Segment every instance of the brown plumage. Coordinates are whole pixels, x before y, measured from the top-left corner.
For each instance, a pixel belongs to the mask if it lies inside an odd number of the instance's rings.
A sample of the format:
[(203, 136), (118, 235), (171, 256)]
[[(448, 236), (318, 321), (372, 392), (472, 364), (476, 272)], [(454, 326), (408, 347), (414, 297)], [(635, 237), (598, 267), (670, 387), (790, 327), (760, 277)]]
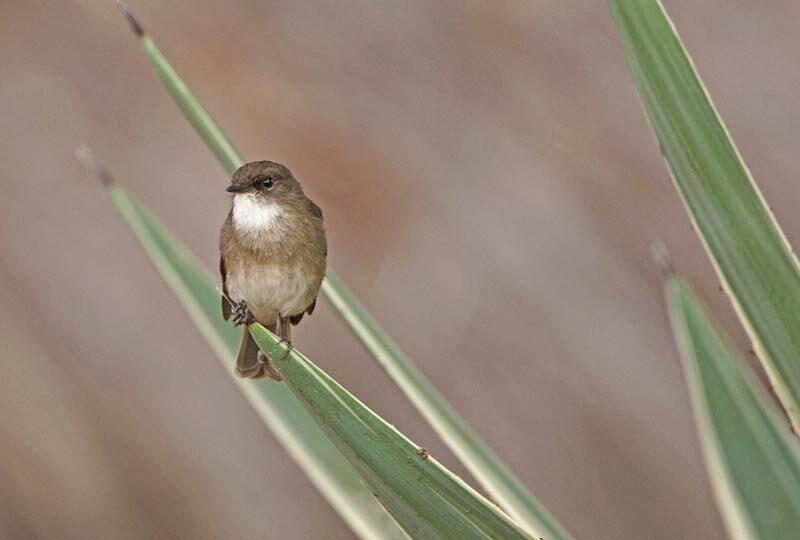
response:
[[(312, 314), (326, 268), (327, 245), (321, 209), (305, 196), (300, 184), (285, 166), (269, 161), (258, 161), (243, 165), (234, 174), (228, 191), (234, 193), (233, 204), (220, 233), (220, 270), (223, 286), (222, 310), (226, 321), (232, 317), (236, 324), (249, 324), (256, 321), (290, 342), (290, 327), (300, 321), (305, 313)], [(264, 355), (259, 351), (245, 326), (237, 357), (236, 375), (253, 378), (266, 377), (281, 379)]]

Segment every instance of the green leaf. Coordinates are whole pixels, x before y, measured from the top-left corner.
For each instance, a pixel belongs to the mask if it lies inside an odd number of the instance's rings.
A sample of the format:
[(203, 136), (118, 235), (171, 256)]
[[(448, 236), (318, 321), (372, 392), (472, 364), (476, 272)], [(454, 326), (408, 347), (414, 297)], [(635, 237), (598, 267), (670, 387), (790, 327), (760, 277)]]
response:
[[(384, 369), (472, 474), (495, 500), (533, 534), (552, 540), (568, 540), (572, 538), (512, 473), (432, 385), (358, 302), (330, 268), (320, 291), (373, 357)], [(223, 131), (203, 107), (151, 39), (128, 11), (123, 10), (140, 40), (147, 58), (172, 97), (203, 140), (217, 157), (226, 172), (231, 173), (244, 162)]]
[(673, 330), (683, 360), (705, 459), (718, 505), (730, 537), (739, 540), (795, 540), (800, 530), (800, 448), (788, 431), (788, 426), (774, 407), (744, 360), (714, 326), (687, 286), (681, 280), (670, 277), (666, 286), (666, 293)]
[(213, 153), (227, 173), (231, 174), (245, 162), (221, 129), (179, 76), (161, 53), (151, 38), (145, 34), (140, 37), (141, 44), (157, 75), (192, 126)]
[(447, 444), (456, 456), (494, 499), (535, 536), (551, 540), (568, 540), (572, 537), (533, 496), (435, 388), (386, 333), (378, 325), (335, 275), (329, 274), (326, 280), (327, 286), (326, 297), (373, 357), (389, 375)]
[(655, 0), (610, 0), (611, 10), (619, 31), (633, 77), (638, 86), (645, 110), (682, 199), (725, 288), (728, 292), (778, 395), (794, 426), (798, 428), (800, 393), (800, 275), (795, 257), (726, 130), (661, 4)]
[(251, 325), (251, 333), (261, 349), (269, 356), (291, 390), (407, 533), (414, 538), (466, 539), (471, 538), (499, 539), (530, 538), (501, 511), (441, 465), (423, 449), (414, 444), (368, 408), (295, 349), (288, 352), (284, 343), (260, 325)]
[[(287, 355), (284, 343), (259, 325), (254, 325), (252, 332), (260, 347), (273, 357), (287, 384), (235, 379), (239, 387), (295, 460), (353, 529), (365, 538), (426, 538), (479, 539), (483, 538), (526, 539), (531, 538), (497, 508), (428, 456), (420, 454), (420, 449), (371, 411), (294, 349)], [(231, 373), (238, 331), (221, 319), (218, 294), (210, 277), (177, 241), (168, 234), (142, 206), (120, 188), (110, 183), (109, 195), (178, 299)], [(368, 491), (352, 471), (359, 474), (372, 492)], [(298, 405), (298, 400), (311, 413), (311, 417)], [(397, 520), (392, 521), (383, 508)], [(325, 440), (320, 427), (331, 441)]]
[(107, 186), (110, 197), (134, 233), (165, 281), (210, 345), (224, 366), (257, 413), (296, 463), (355, 533), (362, 538), (400, 540), (408, 537), (377, 501), (341, 454), (324, 435), (286, 386), (266, 381), (250, 381), (233, 376), (233, 368), (240, 332), (221, 318), (220, 295), (214, 286), (215, 281), (185, 248), (164, 229), (141, 204), (119, 187), (110, 182)]

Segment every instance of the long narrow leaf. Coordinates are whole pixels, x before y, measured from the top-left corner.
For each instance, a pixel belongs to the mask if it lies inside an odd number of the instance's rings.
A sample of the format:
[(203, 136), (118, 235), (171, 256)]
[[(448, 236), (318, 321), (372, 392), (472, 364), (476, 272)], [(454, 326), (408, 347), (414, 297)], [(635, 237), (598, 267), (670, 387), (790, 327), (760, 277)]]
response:
[(369, 409), (295, 349), (287, 353), (285, 346), (278, 338), (258, 324), (253, 324), (251, 332), (259, 346), (270, 357), (290, 388), (391, 514), (412, 538), (472, 539), (502, 539), (531, 538), (501, 511), (442, 466), (422, 448), (418, 447)]
[[(253, 334), (261, 347), (272, 356), (286, 383), (258, 382), (235, 379), (243, 392), (293, 457), (347, 522), (364, 538), (467, 539), (531, 539), (511, 519), (367, 408), (294, 349), (286, 355), (285, 345), (259, 325), (254, 325)], [(209, 276), (176, 240), (137, 202), (119, 187), (109, 184), (107, 189), (112, 200), (135, 233), (163, 277), (231, 373), (237, 332), (220, 317), (218, 295)], [(353, 473), (354, 469), (368, 487), (368, 491)], [(298, 405), (298, 400), (310, 413), (311, 417)], [(331, 441), (325, 440), (320, 427)]]
[[(286, 386), (267, 382), (255, 382), (233, 377), (239, 388), (268, 427), (298, 465), (322, 494), (357, 535), (365, 539), (401, 540), (408, 537), (374, 497), (341, 454), (324, 435)], [(219, 294), (214, 285), (214, 279), (181, 244), (170, 235), (141, 204), (112, 182), (104, 170), (93, 167), (103, 179), (111, 199), (134, 233), (165, 281), (212, 348), (228, 373), (233, 375), (233, 361), (238, 345), (239, 331), (221, 317)]]
[(790, 248), (726, 130), (660, 2), (656, 0), (610, 0), (611, 10), (619, 31), (633, 77), (638, 86), (645, 110), (657, 138), (678, 190), (724, 286), (728, 292), (778, 395), (795, 428), (799, 428), (800, 380), (800, 272)]
[[(459, 415), (363, 308), (330, 269), (322, 286), (322, 293), (357, 337), (437, 432), (453, 452), (495, 500), (532, 533), (553, 540), (568, 540), (572, 538), (535, 498)], [(147, 58), (170, 94), (203, 140), (217, 157), (226, 172), (232, 173), (243, 161), (231, 142), (189, 89), (130, 12), (123, 7), (123, 11), (142, 45)]]
[(699, 433), (716, 500), (730, 537), (737, 540), (795, 540), (800, 533), (800, 449), (780, 416), (742, 358), (714, 326), (687, 286), (672, 276), (666, 284), (666, 293), (673, 330), (683, 359)]
[(329, 275), (326, 280), (329, 285), (326, 296), (365, 347), (398, 385), (454, 453), (494, 499), (517, 520), (528, 525), (529, 530), (535, 535), (554, 540), (570, 540), (571, 536), (533, 496), (490, 448), (461, 417), (395, 343), (377, 324), (355, 298), (334, 275)]

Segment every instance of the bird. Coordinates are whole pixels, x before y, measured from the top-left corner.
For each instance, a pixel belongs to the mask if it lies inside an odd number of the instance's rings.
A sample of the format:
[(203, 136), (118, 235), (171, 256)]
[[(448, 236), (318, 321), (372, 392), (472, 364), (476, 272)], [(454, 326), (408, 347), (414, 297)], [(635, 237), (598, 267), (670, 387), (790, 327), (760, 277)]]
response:
[(300, 183), (286, 166), (272, 161), (254, 161), (243, 165), (234, 172), (226, 191), (232, 194), (231, 207), (219, 235), (220, 260), (219, 265), (222, 283), (222, 312), (224, 318), (243, 328), (234, 371), (239, 377), (256, 379), (266, 377), (280, 382), (282, 378), (269, 359), (257, 346), (248, 329), (250, 323), (259, 322), (291, 347), (291, 326), (298, 324), (305, 314), (312, 315), (326, 270), (327, 241), (322, 210), (304, 194)]

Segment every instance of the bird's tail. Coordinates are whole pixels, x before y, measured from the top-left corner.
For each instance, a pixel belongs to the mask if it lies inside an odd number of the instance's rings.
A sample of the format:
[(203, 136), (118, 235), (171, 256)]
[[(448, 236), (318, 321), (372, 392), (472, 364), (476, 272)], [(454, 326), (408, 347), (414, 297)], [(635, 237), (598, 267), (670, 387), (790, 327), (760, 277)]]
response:
[(276, 381), (284, 380), (271, 364), (269, 360), (259, 349), (246, 326), (244, 326), (236, 360), (235, 372), (237, 376), (244, 378), (252, 378), (254, 379), (266, 377)]

